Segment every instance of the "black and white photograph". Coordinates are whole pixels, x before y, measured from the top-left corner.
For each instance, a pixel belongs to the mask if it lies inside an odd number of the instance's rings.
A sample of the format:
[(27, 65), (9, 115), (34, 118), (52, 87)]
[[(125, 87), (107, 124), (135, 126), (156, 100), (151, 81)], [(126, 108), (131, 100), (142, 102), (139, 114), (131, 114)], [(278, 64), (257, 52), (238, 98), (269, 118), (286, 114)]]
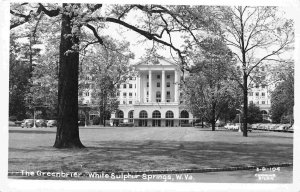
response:
[(296, 17), (300, 9), (300, 1), (291, 1), (287, 4), (246, 4), (239, 0), (229, 4), (221, 1), (204, 3), (197, 1), (177, 2), (126, 2), (106, 1), (58, 2), (44, 1), (38, 2), (4, 1), (3, 6), (6, 13), (1, 20), (6, 21), (7, 26), (1, 25), (1, 39), (6, 39), (1, 48), (3, 75), (1, 81), (6, 82), (2, 90), (5, 95), (1, 111), (1, 136), (5, 151), (3, 160), (5, 181), (0, 191), (44, 191), (47, 185), (58, 191), (61, 184), (71, 186), (70, 191), (89, 191), (92, 186), (101, 191), (168, 191), (169, 187), (174, 191), (204, 191), (200, 186), (207, 185), (211, 191), (235, 190), (254, 191), (274, 191), (299, 191), (299, 169), (296, 165), (299, 135), (299, 124), (297, 117), (296, 84), (296, 64), (299, 60), (299, 28)]

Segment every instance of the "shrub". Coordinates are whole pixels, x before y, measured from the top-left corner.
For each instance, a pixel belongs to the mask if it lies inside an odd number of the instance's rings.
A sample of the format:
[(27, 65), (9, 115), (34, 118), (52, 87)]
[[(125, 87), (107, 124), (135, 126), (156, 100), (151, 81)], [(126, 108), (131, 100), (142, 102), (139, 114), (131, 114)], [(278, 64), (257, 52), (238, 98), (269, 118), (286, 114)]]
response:
[(99, 116), (95, 116), (93, 119), (93, 125), (99, 125), (100, 123), (100, 117)]
[(17, 117), (15, 116), (10, 116), (9, 119), (9, 121), (16, 121), (17, 119)]

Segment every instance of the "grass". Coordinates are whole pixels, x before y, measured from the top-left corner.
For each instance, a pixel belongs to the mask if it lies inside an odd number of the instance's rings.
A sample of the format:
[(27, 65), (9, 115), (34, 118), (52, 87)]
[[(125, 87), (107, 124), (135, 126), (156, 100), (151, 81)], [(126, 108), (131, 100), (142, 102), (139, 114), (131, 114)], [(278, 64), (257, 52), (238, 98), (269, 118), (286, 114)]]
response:
[(280, 163), (293, 163), (293, 133), (288, 133), (267, 132), (255, 131), (249, 133), (249, 137), (242, 137), (242, 133), (227, 131), (217, 131), (213, 132), (206, 129), (202, 129), (189, 127), (159, 128), (130, 127), (82, 128), (80, 129), (81, 141), (88, 147), (84, 149), (58, 149), (51, 147), (54, 143), (56, 128), (23, 129), (10, 127), (9, 133), (9, 171), (15, 171), (26, 170), (35, 171), (39, 170), (44, 171), (67, 172), (71, 171), (86, 172), (101, 171), (105, 170), (112, 171), (136, 171), (159, 170), (173, 170), (192, 169), (215, 168), (222, 168), (234, 166), (252, 166), (273, 164)]

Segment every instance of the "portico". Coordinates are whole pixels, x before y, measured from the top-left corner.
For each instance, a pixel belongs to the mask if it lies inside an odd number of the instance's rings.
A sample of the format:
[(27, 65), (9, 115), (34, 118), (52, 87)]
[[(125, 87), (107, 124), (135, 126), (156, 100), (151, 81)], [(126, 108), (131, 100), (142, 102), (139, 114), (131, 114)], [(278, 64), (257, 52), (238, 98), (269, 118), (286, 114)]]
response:
[(136, 104), (149, 103), (168, 103), (172, 102), (179, 103), (179, 93), (178, 85), (179, 87), (178, 70), (171, 70), (161, 69), (157, 69), (152, 69), (140, 70), (138, 73), (136, 93), (137, 93), (137, 100)]

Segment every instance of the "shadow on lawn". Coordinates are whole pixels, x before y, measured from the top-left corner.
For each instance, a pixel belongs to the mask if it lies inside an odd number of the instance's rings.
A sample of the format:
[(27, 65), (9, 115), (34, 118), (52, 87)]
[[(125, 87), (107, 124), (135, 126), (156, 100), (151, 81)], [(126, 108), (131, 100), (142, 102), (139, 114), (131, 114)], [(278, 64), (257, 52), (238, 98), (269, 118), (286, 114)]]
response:
[[(90, 147), (83, 149), (57, 149), (50, 147), (38, 147), (31, 149), (18, 149), (14, 148), (9, 150), (15, 155), (10, 155), (9, 162), (9, 171), (18, 170), (25, 166), (29, 165), (36, 170), (69, 171), (80, 171), (85, 172), (109, 170), (110, 171), (134, 171), (157, 170), (174, 170), (191, 169), (214, 168), (222, 168), (234, 166), (252, 166), (273, 164), (280, 163), (292, 163), (293, 157), (293, 148), (292, 144), (277, 144), (260, 143), (256, 144), (250, 143), (236, 144), (224, 142), (196, 142), (174, 141), (163, 141), (150, 140), (146, 141), (105, 141), (90, 143)], [(22, 156), (25, 152), (27, 157)]]
[(56, 129), (52, 131), (36, 130), (28, 130), (30, 131), (26, 130), (9, 130), (9, 133), (20, 133), (35, 134), (56, 134)]

